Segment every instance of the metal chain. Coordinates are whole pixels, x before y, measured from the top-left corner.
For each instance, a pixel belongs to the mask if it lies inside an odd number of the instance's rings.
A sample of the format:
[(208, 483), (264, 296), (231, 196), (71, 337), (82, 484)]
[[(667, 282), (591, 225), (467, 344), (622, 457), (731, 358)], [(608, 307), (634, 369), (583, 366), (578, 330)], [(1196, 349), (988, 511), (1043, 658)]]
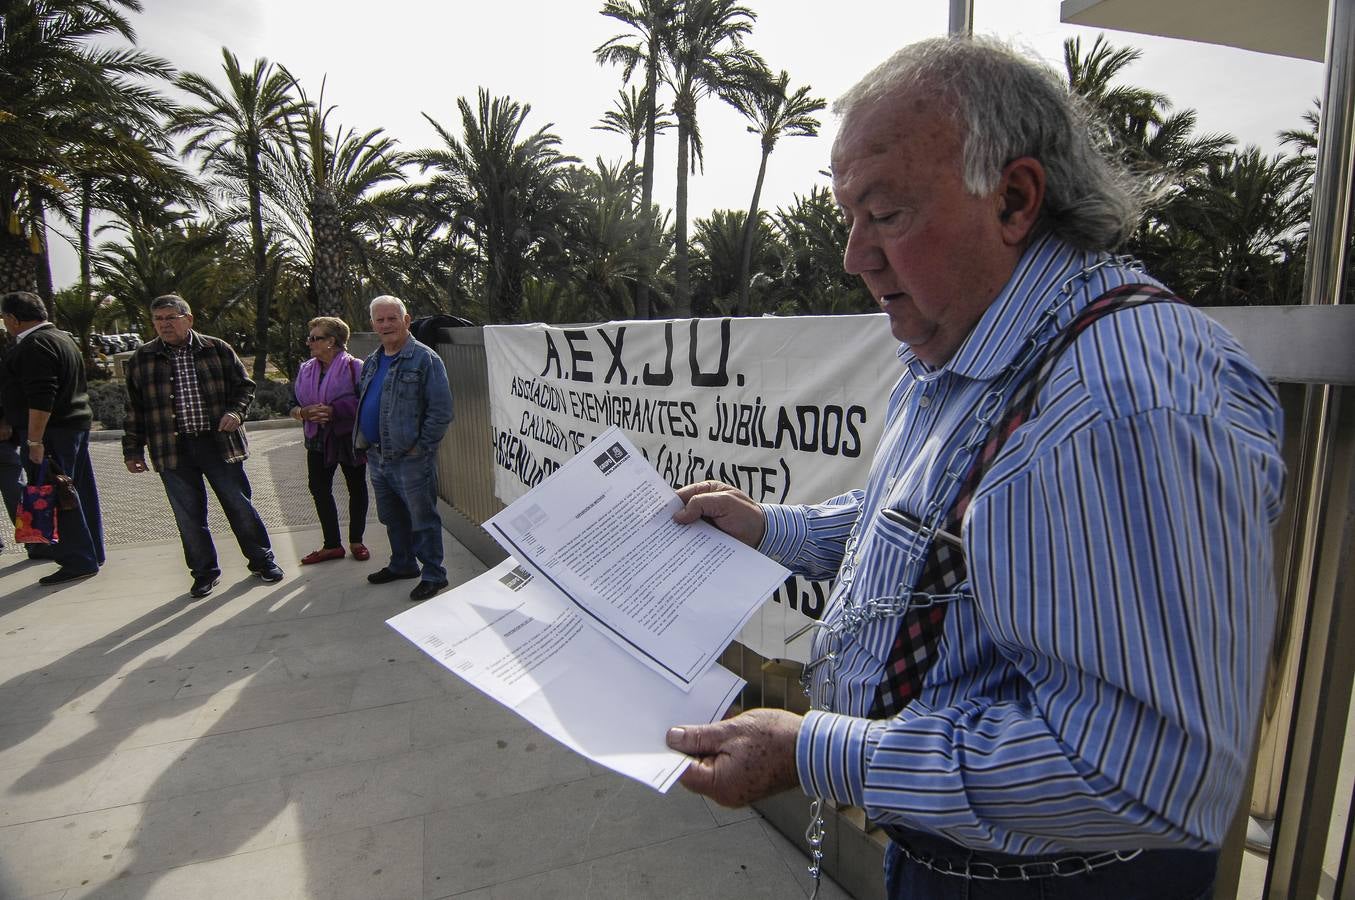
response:
[[(942, 476), (927, 500), (914, 541), (904, 561), (903, 575), (896, 595), (870, 598), (856, 604), (849, 594), (855, 575), (857, 550), (864, 516), (859, 516), (846, 542), (835, 594), (842, 598), (843, 607), (838, 619), (829, 626), (817, 621), (807, 628), (824, 630), (820, 638), (826, 645), (825, 652), (804, 667), (800, 682), (813, 708), (831, 711), (840, 654), (848, 640), (855, 638), (867, 625), (966, 597), (966, 592), (936, 593), (914, 591), (933, 538), (939, 532), (956, 491), (969, 471), (975, 453), (981, 448), (1006, 406), (1009, 390), (1045, 348), (1047, 333), (1078, 288), (1085, 286), (1095, 272), (1111, 264), (1138, 271), (1141, 265), (1129, 258), (1105, 255), (1063, 281), (1055, 297), (1025, 336), (1012, 359), (980, 399), (967, 435), (948, 457)], [(805, 834), (810, 848), (809, 872), (814, 884), (811, 900), (817, 898), (821, 879), (824, 835), (823, 799), (815, 797), (811, 803), (809, 824)], [(821, 700), (814, 695), (813, 684), (816, 668), (825, 666), (819, 675)]]
[(1038, 878), (1080, 876), (1110, 865), (1131, 860), (1140, 855), (1143, 850), (1123, 851), (1106, 851), (1086, 856), (1074, 855), (1036, 862), (997, 864), (981, 861), (968, 861), (958, 865), (947, 859), (928, 856), (898, 844), (902, 856), (936, 873), (981, 881), (1027, 881)]

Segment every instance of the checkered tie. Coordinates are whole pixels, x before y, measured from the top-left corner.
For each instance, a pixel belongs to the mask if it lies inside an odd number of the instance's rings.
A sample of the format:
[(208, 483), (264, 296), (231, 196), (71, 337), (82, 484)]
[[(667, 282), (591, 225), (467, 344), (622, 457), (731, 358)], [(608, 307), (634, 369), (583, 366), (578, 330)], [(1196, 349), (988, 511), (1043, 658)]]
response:
[[(1009, 437), (1030, 418), (1037, 397), (1063, 350), (1096, 320), (1122, 309), (1156, 302), (1180, 302), (1173, 294), (1151, 285), (1128, 284), (1108, 291), (1091, 302), (1059, 333), (1016, 385), (999, 419), (974, 460), (942, 525), (942, 530), (959, 536), (964, 514), (981, 481)], [(903, 615), (869, 717), (890, 718), (909, 704), (920, 692), (925, 675), (935, 660), (948, 605), (944, 603), (914, 610)], [(928, 594), (950, 593), (967, 579), (967, 565), (962, 551), (945, 542), (933, 539), (913, 592)]]

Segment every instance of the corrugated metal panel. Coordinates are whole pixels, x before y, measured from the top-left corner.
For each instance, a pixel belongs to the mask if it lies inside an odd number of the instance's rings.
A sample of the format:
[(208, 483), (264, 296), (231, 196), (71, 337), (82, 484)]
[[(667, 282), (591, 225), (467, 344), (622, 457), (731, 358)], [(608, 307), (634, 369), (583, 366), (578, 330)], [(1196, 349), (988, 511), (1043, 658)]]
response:
[(447, 503), (478, 525), (504, 507), (493, 493), (493, 459), (490, 450), (490, 419), (487, 371), (482, 330), (477, 328), (443, 329), (437, 350), (447, 368), (454, 399), (454, 420), (439, 449), (438, 468), (439, 494)]

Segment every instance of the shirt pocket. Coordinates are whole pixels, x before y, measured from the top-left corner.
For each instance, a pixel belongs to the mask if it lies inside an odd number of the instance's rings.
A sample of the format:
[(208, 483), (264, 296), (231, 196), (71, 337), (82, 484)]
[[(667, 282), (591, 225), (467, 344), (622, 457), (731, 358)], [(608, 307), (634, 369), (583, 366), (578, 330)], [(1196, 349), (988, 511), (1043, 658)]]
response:
[(912, 515), (886, 515), (884, 511), (878, 509), (873, 512), (860, 553), (858, 579), (864, 588), (868, 582), (872, 596), (883, 596), (901, 593), (907, 560), (914, 553), (921, 554), (926, 552), (926, 542), (920, 533), (920, 525)]

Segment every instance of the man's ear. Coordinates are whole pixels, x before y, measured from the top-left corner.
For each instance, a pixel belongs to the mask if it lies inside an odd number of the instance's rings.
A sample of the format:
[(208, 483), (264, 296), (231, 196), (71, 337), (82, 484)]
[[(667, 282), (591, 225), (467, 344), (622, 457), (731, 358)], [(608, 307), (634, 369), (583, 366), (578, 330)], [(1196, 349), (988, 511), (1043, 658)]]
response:
[(998, 215), (1004, 240), (1008, 245), (1022, 245), (1029, 239), (1038, 221), (1043, 205), (1046, 177), (1042, 164), (1032, 156), (1018, 157), (1004, 167), (998, 188), (997, 196), (999, 201)]

